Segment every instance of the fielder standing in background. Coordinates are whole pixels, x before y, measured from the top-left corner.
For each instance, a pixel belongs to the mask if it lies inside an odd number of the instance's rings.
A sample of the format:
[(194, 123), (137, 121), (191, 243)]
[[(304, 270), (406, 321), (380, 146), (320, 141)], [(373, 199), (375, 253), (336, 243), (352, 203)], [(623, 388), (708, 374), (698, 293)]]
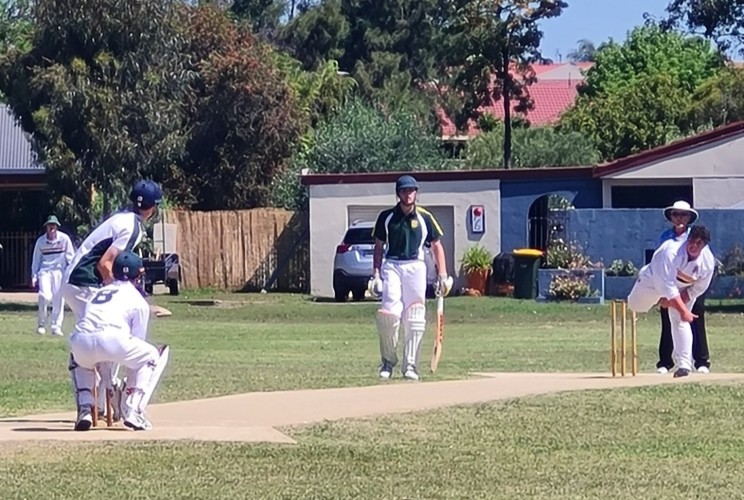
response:
[(402, 321), (404, 330), (404, 345), (401, 372), (406, 379), (419, 380), (418, 365), (420, 348), (426, 325), (426, 313), (425, 302), (427, 269), (424, 259), (424, 244), (430, 244), (438, 272), (437, 291), (445, 296), (451, 291), (453, 280), (447, 274), (444, 249), (440, 240), (443, 235), (442, 229), (432, 214), (416, 204), (419, 185), (414, 177), (405, 174), (397, 180), (395, 190), (398, 201), (397, 206), (379, 213), (374, 229), (375, 243), (371, 287), (377, 293), (381, 293), (381, 307), (376, 313), (376, 324), (380, 340), (381, 365), (379, 371), (379, 378), (390, 379), (398, 361), (397, 350), (399, 327)]
[[(695, 369), (701, 373), (708, 373), (710, 368), (709, 351), (707, 340), (707, 334), (705, 326), (705, 294), (701, 294), (694, 303), (692, 307), (692, 312), (696, 317), (691, 324), (693, 340), (692, 351)], [(659, 242), (659, 247), (669, 239), (682, 240), (687, 238), (690, 230), (688, 226), (698, 220), (698, 213), (686, 201), (676, 201), (673, 205), (664, 209), (664, 216), (673, 226), (662, 233)], [(661, 326), (661, 333), (659, 343), (659, 360), (656, 365), (658, 373), (666, 374), (674, 367), (673, 355), (673, 348), (672, 329), (668, 309), (660, 306)]]
[[(41, 335), (46, 334), (46, 324), (49, 319), (52, 335), (63, 336), (62, 325), (64, 313), (64, 300), (62, 290), (64, 272), (71, 261), (75, 251), (73, 244), (68, 235), (58, 230), (60, 225), (59, 221), (56, 216), (51, 215), (44, 224), (45, 233), (36, 240), (33, 252), (31, 271), (31, 279), (32, 287), (38, 287), (38, 312), (37, 333)], [(50, 318), (48, 312), (50, 304), (52, 309)]]
[(715, 259), (708, 246), (710, 239), (710, 232), (705, 226), (697, 225), (691, 228), (687, 238), (683, 240), (671, 239), (663, 243), (654, 253), (650, 263), (642, 267), (637, 280), (627, 299), (628, 307), (637, 313), (646, 313), (656, 304), (668, 308), (673, 340), (673, 358), (676, 368), (674, 377), (688, 376), (693, 368), (691, 324), (696, 317), (690, 310), (698, 297), (705, 293), (711, 282), (715, 268)]

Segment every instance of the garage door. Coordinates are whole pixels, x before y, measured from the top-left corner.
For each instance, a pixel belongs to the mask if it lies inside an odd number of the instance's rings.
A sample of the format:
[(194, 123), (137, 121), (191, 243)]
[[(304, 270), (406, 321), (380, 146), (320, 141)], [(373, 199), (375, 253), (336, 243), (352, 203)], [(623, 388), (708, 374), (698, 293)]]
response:
[[(454, 266), (454, 208), (451, 206), (425, 206), (425, 208), (431, 212), (440, 224), (444, 233), (442, 241), (445, 251), (449, 274), (455, 274), (456, 270)], [(372, 206), (350, 205), (347, 207), (348, 223), (370, 222), (374, 222), (381, 211), (392, 207), (390, 206)]]

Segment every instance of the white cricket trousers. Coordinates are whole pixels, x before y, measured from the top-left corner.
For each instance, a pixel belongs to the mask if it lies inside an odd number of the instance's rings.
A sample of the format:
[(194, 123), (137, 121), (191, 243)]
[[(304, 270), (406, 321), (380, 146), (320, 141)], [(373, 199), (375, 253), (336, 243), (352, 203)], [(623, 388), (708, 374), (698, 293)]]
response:
[(112, 363), (117, 363), (127, 368), (127, 385), (132, 388), (144, 389), (148, 387), (153, 369), (161, 356), (156, 347), (141, 339), (130, 335), (115, 331), (105, 331), (94, 333), (87, 333), (75, 332), (71, 335), (69, 343), (74, 361), (83, 371), (76, 367), (77, 373), (73, 374), (73, 379), (78, 396), (78, 405), (83, 406), (93, 406), (92, 388), (96, 382), (93, 370), (96, 365)]
[[(670, 306), (669, 313), (673, 343), (673, 351), (672, 355), (676, 368), (681, 368), (693, 371), (692, 345), (693, 341), (690, 323), (682, 321), (680, 313), (674, 308)], [(648, 278), (639, 277), (627, 299), (628, 307), (636, 313), (645, 313), (655, 306), (663, 296), (654, 288), (652, 280)], [(690, 301), (686, 305), (690, 310), (694, 304), (694, 301)]]
[(411, 304), (418, 303), (425, 304), (426, 286), (426, 275), (427, 271), (425, 262), (420, 260), (408, 261), (401, 261), (385, 260), (381, 270), (381, 278), (383, 282), (383, 289), (381, 303), (381, 309), (400, 318), (402, 314)]
[(61, 329), (63, 319), (65, 302), (61, 288), (63, 276), (63, 271), (60, 269), (41, 270), (37, 275), (38, 285), (38, 327), (46, 327), (48, 309), (51, 304), (52, 309), (50, 320), (50, 325), (53, 330), (57, 330)]

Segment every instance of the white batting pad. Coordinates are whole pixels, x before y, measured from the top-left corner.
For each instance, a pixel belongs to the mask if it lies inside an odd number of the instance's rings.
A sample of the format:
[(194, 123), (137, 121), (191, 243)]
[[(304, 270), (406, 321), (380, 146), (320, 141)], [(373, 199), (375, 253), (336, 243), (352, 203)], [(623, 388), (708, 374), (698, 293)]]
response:
[(404, 327), (405, 335), (404, 358), (407, 366), (411, 365), (418, 366), (419, 352), (426, 325), (426, 309), (423, 303), (416, 303), (409, 306), (404, 313)]
[(143, 412), (156, 388), (169, 358), (169, 347), (165, 346), (157, 359), (136, 370), (133, 370), (133, 377), (128, 376), (128, 380), (132, 379), (132, 386), (127, 389), (126, 406), (138, 412)]
[(375, 316), (376, 324), (380, 340), (380, 350), (381, 358), (394, 366), (398, 363), (397, 352), (398, 331), (400, 322), (399, 318), (395, 315), (383, 310), (378, 310)]
[(83, 406), (87, 406), (91, 408), (95, 408), (95, 404), (93, 396), (93, 388), (96, 383), (96, 375), (93, 369), (84, 368), (78, 365), (71, 354), (68, 367), (71, 377), (73, 390), (78, 410)]

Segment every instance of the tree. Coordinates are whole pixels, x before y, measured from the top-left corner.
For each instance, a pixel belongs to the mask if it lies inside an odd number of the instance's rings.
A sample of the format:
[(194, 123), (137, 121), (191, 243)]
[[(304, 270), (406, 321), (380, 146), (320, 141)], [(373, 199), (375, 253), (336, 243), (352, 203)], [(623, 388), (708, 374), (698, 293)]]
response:
[(512, 102), (516, 101), (515, 111), (527, 112), (532, 105), (527, 87), (536, 81), (531, 65), (542, 59), (539, 49), (542, 33), (539, 28), (539, 22), (545, 19), (558, 16), (567, 5), (563, 0), (456, 0), (449, 3), (451, 7), (445, 18), (452, 20), (445, 25), (441, 59), (445, 66), (442, 71), (451, 74), (451, 84), (454, 91), (459, 92), (464, 96), (464, 112), (455, 120), (461, 129), (469, 119), (478, 118), (482, 106), (502, 100), (504, 112), (504, 147), (503, 168), (511, 168), (512, 126), (511, 122)]
[(33, 32), (33, 23), (31, 15), (31, 4), (29, 0), (0, 0), (0, 53), (4, 53), (12, 49), (17, 49), (23, 52), (28, 51), (31, 46), (31, 40)]
[(738, 121), (744, 120), (744, 69), (730, 66), (704, 81), (696, 90), (692, 97), (688, 119), (691, 126), (700, 126), (708, 124), (714, 127)]
[[(303, 62), (305, 69), (314, 69), (319, 63), (332, 59), (338, 60), (340, 69), (352, 75), (358, 81), (360, 94), (366, 98), (375, 98), (378, 91), (394, 80), (394, 88), (407, 90), (427, 83), (435, 74), (438, 37), (441, 33), (438, 0), (326, 0), (318, 5), (313, 6), (290, 23), (284, 31), (282, 39), (292, 50), (293, 56)], [(390, 93), (392, 89), (389, 85), (386, 92)]]
[(309, 9), (304, 13), (292, 20), (281, 32), (282, 43), (286, 45), (295, 58), (301, 62), (304, 69), (309, 71), (314, 70), (321, 66), (327, 61), (340, 59), (344, 54), (344, 46), (349, 33), (349, 23), (342, 11), (341, 0), (326, 0), (317, 6)]
[[(599, 154), (592, 141), (579, 132), (559, 132), (551, 127), (537, 127), (533, 128), (518, 128), (514, 130), (513, 139), (513, 166), (517, 168), (550, 167), (592, 165), (599, 161)], [(500, 164), (503, 154), (503, 143), (504, 127), (502, 122), (498, 122), (490, 132), (480, 134), (468, 143), (465, 163), (467, 167), (476, 169), (493, 168)]]
[(739, 0), (672, 0), (667, 8), (668, 18), (663, 21), (662, 26), (667, 29), (676, 28), (682, 28), (694, 33), (701, 35), (717, 44), (721, 53), (725, 53), (734, 46), (740, 45), (744, 39), (744, 3)]
[(34, 151), (47, 169), (52, 197), (60, 202), (58, 207), (72, 223), (93, 222), (90, 210), (94, 190), (102, 195), (104, 211), (109, 214), (114, 200), (120, 199), (136, 177), (149, 177), (161, 181), (182, 152), (185, 136), (182, 126), (181, 103), (184, 99), (184, 82), (189, 81), (181, 60), (183, 38), (180, 29), (180, 2), (163, 0), (36, 0), (33, 5), (31, 18), (33, 26), (30, 49), (11, 47), (0, 59), (0, 87), (24, 129), (32, 135)]
[(649, 25), (632, 30), (623, 45), (611, 41), (600, 46), (597, 52), (595, 65), (587, 71), (585, 82), (579, 88), (579, 97), (575, 106), (564, 114), (561, 120), (561, 128), (580, 132), (593, 140), (603, 159), (613, 159), (660, 145), (694, 128), (696, 124), (687, 123), (687, 111), (690, 107), (692, 94), (701, 82), (713, 75), (721, 68), (722, 60), (708, 42), (698, 37), (686, 37), (676, 32), (666, 32), (655, 26)]
[(689, 93), (685, 91), (669, 76), (662, 74), (653, 74), (634, 78), (632, 82), (615, 90), (592, 97), (586, 96), (580, 97), (575, 107), (565, 113), (561, 120), (561, 130), (579, 132), (591, 139), (605, 161), (622, 157), (664, 144), (684, 134), (680, 127), (685, 118), (685, 111), (689, 104)]
[(577, 42), (577, 48), (569, 52), (567, 56), (567, 59), (572, 62), (594, 62), (597, 50), (594, 44), (590, 40), (582, 39)]
[(280, 26), (282, 16), (289, 10), (288, 0), (234, 0), (230, 8), (233, 14), (239, 18), (250, 23), (254, 33), (262, 35), (271, 40), (275, 33)]
[(439, 148), (438, 138), (421, 125), (415, 115), (403, 109), (383, 111), (358, 99), (349, 101), (337, 114), (320, 123), (302, 152), (294, 158), (292, 166), (274, 185), (274, 204), (295, 210), (302, 208), (306, 199), (305, 194), (298, 182), (300, 172), (304, 167), (315, 173), (349, 173), (399, 171), (418, 171), (442, 168), (445, 162)]
[(297, 96), (285, 80), (282, 72), (276, 65), (277, 55), (271, 47), (261, 42), (247, 29), (232, 22), (225, 13), (217, 7), (207, 6), (189, 10), (186, 53), (193, 65), (190, 69), (195, 74), (185, 106), (187, 110), (186, 122), (190, 131), (184, 160), (171, 173), (170, 188), (194, 208), (204, 210), (253, 208), (269, 205), (271, 185), (297, 147), (300, 137), (307, 127), (308, 117), (299, 106)]

